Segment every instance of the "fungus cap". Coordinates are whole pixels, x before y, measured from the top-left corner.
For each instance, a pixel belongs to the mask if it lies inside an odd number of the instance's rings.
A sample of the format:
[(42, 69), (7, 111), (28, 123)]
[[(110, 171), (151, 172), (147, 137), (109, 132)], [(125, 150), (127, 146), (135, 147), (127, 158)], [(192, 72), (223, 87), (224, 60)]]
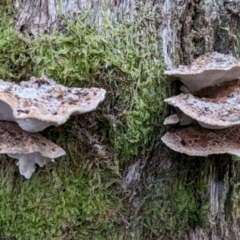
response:
[(0, 154), (6, 154), (11, 157), (19, 160), (17, 164), (19, 167), (20, 173), (26, 178), (30, 178), (32, 174), (35, 170), (37, 163), (41, 167), (45, 165), (46, 159), (51, 159), (52, 161), (56, 158), (65, 155), (65, 151), (60, 147), (53, 143), (49, 140), (37, 133), (30, 133), (25, 131), (20, 128), (17, 124), (8, 122), (0, 122)]
[(164, 120), (163, 125), (168, 125), (177, 124), (179, 122), (179, 118), (177, 114), (173, 114), (169, 116)]
[(105, 99), (106, 90), (99, 88), (67, 88), (44, 76), (40, 78), (31, 78), (31, 80), (27, 82), (21, 82), (20, 85), (0, 80), (0, 118), (1, 120), (17, 122), (20, 127), (25, 130), (31, 132), (37, 132), (42, 130), (51, 125), (57, 126), (66, 122), (70, 115), (82, 114), (93, 110)]
[(168, 147), (177, 152), (183, 153), (192, 156), (207, 156), (213, 154), (222, 154), (226, 153), (238, 156), (240, 156), (240, 126), (235, 126), (231, 128), (219, 130), (211, 130), (202, 128), (197, 125), (193, 125), (185, 128), (176, 129), (166, 133), (161, 139)]
[(197, 96), (190, 94), (182, 94), (165, 99), (164, 101), (169, 104), (179, 109), (185, 114), (198, 122), (202, 126), (206, 128), (213, 129), (218, 129), (227, 128), (236, 125), (240, 124), (240, 80), (234, 80), (234, 81), (223, 83), (222, 85), (204, 89), (200, 91), (195, 93)]
[(171, 67), (169, 70), (165, 71), (165, 75), (177, 77), (188, 87), (190, 91), (197, 91), (201, 89), (209, 86), (213, 86), (219, 84), (223, 82), (230, 81), (239, 77), (240, 77), (240, 63), (237, 59), (230, 55), (225, 55), (217, 52), (213, 52), (205, 55), (198, 58), (189, 66), (185, 66), (181, 65), (177, 67)]

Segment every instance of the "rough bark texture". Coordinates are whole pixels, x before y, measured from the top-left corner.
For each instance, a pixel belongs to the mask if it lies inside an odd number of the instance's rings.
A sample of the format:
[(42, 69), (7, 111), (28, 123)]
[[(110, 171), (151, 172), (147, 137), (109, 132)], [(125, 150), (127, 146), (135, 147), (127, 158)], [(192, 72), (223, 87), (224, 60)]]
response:
[(239, 33), (239, 3), (236, 1), (224, 1), (220, 0), (216, 1), (207, 1), (203, 2), (198, 0), (190, 1), (184, 0), (186, 1), (166, 1), (163, 5), (163, 21), (167, 27), (163, 29), (163, 50), (166, 64), (169, 65), (187, 64), (191, 63), (193, 59), (207, 52), (217, 51), (223, 53), (231, 53), (236, 55), (238, 53), (237, 42), (237, 37)]
[[(125, 0), (110, 1), (103, 5), (103, 1), (65, 0), (61, 1), (51, 0), (36, 1), (24, 0), (22, 1), (16, 0), (14, 4), (17, 10), (17, 18), (15, 26), (17, 30), (35, 33), (41, 31), (48, 33), (56, 29), (61, 29), (61, 16), (70, 17), (75, 14), (82, 14), (90, 9), (90, 22), (97, 22), (99, 26), (104, 25), (103, 19), (101, 15), (101, 10), (106, 9), (112, 21), (117, 22), (127, 18), (133, 18), (138, 9), (139, 4), (145, 5), (146, 8), (153, 9), (158, 13), (159, 23), (159, 33), (162, 37), (162, 44), (163, 56), (166, 66), (182, 64), (189, 64), (195, 58), (205, 53), (215, 51), (223, 53), (231, 53), (238, 57), (238, 38), (240, 30), (240, 7), (238, 1), (230, 0), (214, 0), (202, 1), (196, 0), (192, 1), (188, 0), (169, 0), (147, 1), (136, 4), (134, 0), (129, 1)], [(183, 172), (188, 171), (188, 179), (185, 180), (187, 183), (197, 175), (203, 178), (208, 187), (205, 193), (209, 200), (210, 206), (209, 223), (208, 228), (204, 229), (197, 226), (193, 226), (191, 231), (186, 235), (186, 239), (208, 239), (217, 240), (222, 239), (229, 240), (240, 239), (240, 235), (239, 222), (235, 215), (235, 210), (233, 200), (233, 192), (236, 191), (235, 185), (238, 180), (236, 172), (239, 168), (239, 164), (227, 156), (221, 157), (217, 156), (210, 159), (190, 159), (184, 156), (174, 154), (170, 155), (163, 152), (167, 150), (160, 143), (150, 155), (146, 164), (146, 159), (138, 162), (126, 169), (125, 188), (135, 191), (141, 192), (147, 180), (153, 176), (159, 178), (168, 175), (177, 185), (179, 175)], [(137, 204), (139, 199), (137, 194), (137, 197), (132, 196), (131, 202), (133, 211), (140, 208)], [(208, 170), (201, 174), (198, 168), (203, 168), (205, 165)], [(135, 187), (128, 187), (133, 183)]]
[(61, 1), (53, 0), (45, 0), (37, 1), (37, 3), (30, 0), (26, 0), (22, 1), (16, 0), (14, 4), (17, 11), (17, 20), (15, 25), (16, 29), (29, 32), (34, 33), (41, 31), (48, 33), (54, 30), (61, 28), (61, 24), (60, 17), (63, 16), (66, 18), (70, 18), (73, 16), (80, 15), (86, 12), (86, 11), (90, 11), (90, 15), (89, 24), (96, 23), (100, 26), (104, 24), (103, 20), (101, 12), (106, 8), (111, 20), (116, 22), (121, 20), (124, 18), (133, 16), (133, 13), (136, 7), (134, 0), (124, 1), (110, 1), (106, 4), (102, 1), (98, 1), (94, 0), (90, 1), (82, 0), (65, 0)]
[(128, 1), (108, 1), (108, 4), (101, 1), (69, 0), (71, 1), (42, 0), (37, 3), (27, 0), (22, 1), (16, 0), (14, 4), (17, 11), (16, 18), (15, 29), (34, 33), (39, 31), (50, 32), (61, 27), (61, 23), (59, 19), (62, 16), (69, 18), (75, 15), (80, 15), (90, 10), (90, 16), (89, 23), (94, 22), (101, 26), (104, 24), (102, 17), (102, 11), (106, 9), (112, 21), (117, 22), (129, 18), (134, 18), (140, 5), (147, 8), (151, 8), (159, 13), (159, 34), (161, 34), (163, 43), (163, 55), (166, 65), (186, 64), (191, 62), (194, 58), (207, 52), (216, 51), (227, 53), (238, 54), (237, 42), (237, 38), (239, 30), (239, 23), (240, 9), (238, 1), (225, 1), (223, 0), (202, 2), (198, 0), (192, 1), (183, 0), (169, 1), (160, 0), (158, 1), (149, 1), (135, 2), (134, 0)]

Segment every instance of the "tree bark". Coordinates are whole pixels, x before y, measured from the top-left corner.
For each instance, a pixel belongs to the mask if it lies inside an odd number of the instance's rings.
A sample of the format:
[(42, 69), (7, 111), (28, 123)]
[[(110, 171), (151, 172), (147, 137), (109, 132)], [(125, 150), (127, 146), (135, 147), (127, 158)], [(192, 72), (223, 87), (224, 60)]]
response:
[[(108, 1), (64, 0), (60, 1), (50, 0), (33, 1), (29, 0), (15, 0), (16, 17), (15, 28), (19, 31), (35, 34), (40, 32), (49, 33), (55, 30), (61, 30), (65, 20), (77, 15), (82, 16), (85, 12), (90, 11), (88, 23), (97, 23), (100, 29), (105, 26), (102, 16), (102, 10), (107, 11), (112, 22), (117, 23), (127, 19), (136, 19), (140, 7), (149, 13), (149, 18), (156, 18), (158, 33), (162, 38), (162, 54), (166, 68), (172, 65), (187, 64), (191, 63), (195, 58), (208, 52), (216, 51), (226, 54), (230, 53), (239, 57), (239, 43), (238, 38), (240, 31), (240, 6), (238, 1), (230, 0), (209, 0), (205, 1), (195, 0), (160, 0), (154, 1), (150, 0), (142, 1), (126, 0)], [(237, 172), (240, 168), (240, 163), (228, 156), (214, 156), (208, 159), (200, 158), (191, 158), (170, 152), (158, 142), (147, 157), (139, 157), (137, 162), (125, 168), (125, 188), (132, 190), (130, 213), (134, 216), (129, 224), (141, 216), (144, 208), (137, 204), (144, 198), (144, 194), (151, 192), (148, 188), (149, 179), (156, 179), (170, 176), (171, 180), (165, 182), (164, 188), (169, 190), (169, 200), (174, 186), (181, 184), (191, 184), (198, 178), (202, 178), (207, 187), (202, 195), (195, 195), (200, 206), (203, 198), (207, 198), (210, 205), (208, 216), (209, 221), (206, 228), (195, 224), (185, 231), (185, 239), (198, 240), (196, 239), (227, 240), (240, 239), (239, 217), (235, 212), (238, 202), (238, 187), (237, 183), (239, 179)], [(164, 239), (160, 232), (151, 232), (152, 239)], [(139, 226), (143, 239), (148, 239), (150, 233)], [(130, 172), (136, 177), (128, 180)], [(171, 239), (172, 234), (168, 232), (167, 239)], [(151, 198), (156, 201), (154, 194), (152, 191)], [(135, 226), (131, 226), (128, 230), (132, 232)], [(153, 10), (156, 15), (150, 15)], [(178, 180), (184, 175), (185, 179)], [(181, 230), (176, 227), (175, 231)], [(177, 85), (173, 85), (174, 90)], [(136, 196), (132, 194), (138, 192)]]

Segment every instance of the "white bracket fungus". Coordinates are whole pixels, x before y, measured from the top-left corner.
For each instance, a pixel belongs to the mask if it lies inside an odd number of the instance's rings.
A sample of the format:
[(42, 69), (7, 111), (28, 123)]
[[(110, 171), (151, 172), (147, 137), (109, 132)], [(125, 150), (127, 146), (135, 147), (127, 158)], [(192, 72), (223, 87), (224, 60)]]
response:
[(220, 129), (229, 127), (240, 124), (240, 80), (235, 80), (235, 81), (223, 83), (222, 85), (209, 88), (199, 91), (198, 95), (204, 95), (209, 97), (197, 97), (190, 94), (181, 94), (177, 96), (174, 96), (164, 100), (167, 103), (176, 107), (185, 114), (198, 122), (202, 127), (212, 129)]
[(240, 75), (240, 63), (237, 59), (230, 55), (225, 55), (217, 52), (213, 52), (203, 56), (201, 56), (194, 61), (190, 66), (185, 66), (181, 65), (177, 67), (172, 67), (168, 70), (164, 72), (166, 75), (180, 78), (181, 81), (188, 87), (190, 91), (197, 91), (201, 89), (209, 86), (213, 86), (219, 84), (223, 82), (230, 81), (239, 77)]
[(93, 110), (105, 99), (106, 90), (99, 88), (67, 88), (44, 76), (40, 78), (31, 78), (31, 80), (27, 82), (21, 82), (20, 85), (0, 80), (0, 118), (1, 120), (17, 122), (21, 128), (29, 132), (39, 132), (51, 125), (57, 126), (66, 122), (70, 115), (82, 114)]
[[(198, 58), (189, 66), (180, 66), (165, 72), (168, 75), (179, 77), (188, 88), (182, 87), (183, 93), (177, 96), (170, 97), (163, 101), (175, 107), (180, 125), (186, 125), (193, 124), (185, 128), (176, 129), (166, 133), (161, 140), (169, 147), (175, 151), (193, 156), (207, 156), (211, 154), (220, 154), (227, 153), (240, 156), (240, 80), (238, 80), (240, 76), (240, 62), (231, 56), (218, 53), (212, 53)], [(166, 122), (171, 122), (171, 117), (167, 118)], [(197, 121), (200, 125), (196, 124)]]
[(26, 178), (30, 178), (32, 174), (35, 171), (37, 163), (40, 167), (44, 166), (47, 159), (54, 161), (54, 159), (59, 157), (65, 155), (65, 151), (60, 147), (53, 143), (49, 140), (37, 133), (30, 133), (23, 130), (15, 123), (4, 122), (0, 122), (0, 154), (6, 154), (11, 157), (18, 160), (17, 164), (19, 167), (20, 173)]

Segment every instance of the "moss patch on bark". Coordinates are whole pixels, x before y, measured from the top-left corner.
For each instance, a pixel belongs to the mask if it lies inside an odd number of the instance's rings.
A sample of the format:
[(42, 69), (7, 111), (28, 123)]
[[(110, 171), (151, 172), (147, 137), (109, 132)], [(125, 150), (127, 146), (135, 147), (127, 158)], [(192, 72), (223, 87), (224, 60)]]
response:
[(96, 111), (82, 116), (73, 117), (65, 124), (59, 128), (50, 127), (43, 132), (44, 135), (60, 145), (67, 151), (67, 157), (59, 159), (54, 163), (50, 163), (42, 169), (38, 169), (30, 180), (23, 179), (19, 174), (14, 161), (3, 155), (0, 165), (0, 229), (8, 235), (21, 239), (83, 239), (87, 236), (93, 239), (119, 239), (118, 224), (122, 225), (126, 223), (124, 208), (121, 198), (128, 194), (121, 187), (122, 178), (121, 171), (123, 164), (133, 161), (136, 156), (143, 155), (152, 149), (153, 141), (158, 135), (156, 131), (165, 113), (163, 100), (166, 96), (166, 86), (163, 74), (163, 68), (160, 45), (160, 37), (157, 33), (155, 21), (147, 19), (144, 14), (137, 19), (116, 25), (111, 24), (106, 17), (104, 29), (99, 33), (94, 26), (89, 26), (83, 18), (71, 20), (62, 33), (56, 32), (50, 35), (31, 36), (26, 34), (17, 33), (13, 28), (12, 9), (4, 7), (12, 5), (11, 1), (7, 1), (0, 6), (3, 16), (0, 28), (0, 78), (13, 81), (28, 80), (32, 75), (37, 77), (44, 74), (62, 84), (67, 86), (86, 87), (101, 87), (107, 89), (107, 98)]

